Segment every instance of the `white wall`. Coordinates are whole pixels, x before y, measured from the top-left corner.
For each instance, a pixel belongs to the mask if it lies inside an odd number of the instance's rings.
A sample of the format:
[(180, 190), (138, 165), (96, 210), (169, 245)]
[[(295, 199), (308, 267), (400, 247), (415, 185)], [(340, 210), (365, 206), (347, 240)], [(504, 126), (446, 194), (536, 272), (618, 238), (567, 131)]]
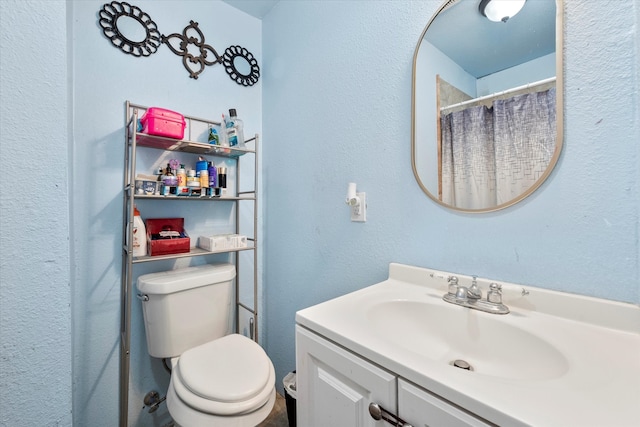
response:
[(0, 188), (0, 426), (71, 425), (71, 314), (69, 237), (68, 132), (67, 38), (64, 1), (4, 1), (0, 1), (0, 157), (3, 167), (4, 184)]
[(481, 78), (477, 80), (477, 96), (484, 96), (516, 87), (556, 76), (556, 68), (555, 53), (547, 55), (543, 56), (527, 62), (492, 74)]
[[(267, 204), (265, 278), (268, 350), (277, 367), (279, 378), (294, 367), (294, 317), (297, 310), (387, 278), (388, 262), (399, 262), (640, 304), (638, 227), (639, 213), (638, 141), (640, 137), (638, 88), (639, 3), (634, 0), (591, 2), (565, 0), (565, 146), (559, 162), (550, 178), (535, 194), (512, 208), (489, 214), (459, 214), (440, 207), (422, 193), (413, 176), (410, 160), (411, 69), (413, 50), (427, 21), (442, 3), (438, 0), (409, 2), (309, 1), (280, 3), (263, 19), (265, 56), (264, 109), (265, 138), (273, 142), (265, 151)], [(344, 196), (349, 180), (368, 195), (367, 223), (350, 223)]]

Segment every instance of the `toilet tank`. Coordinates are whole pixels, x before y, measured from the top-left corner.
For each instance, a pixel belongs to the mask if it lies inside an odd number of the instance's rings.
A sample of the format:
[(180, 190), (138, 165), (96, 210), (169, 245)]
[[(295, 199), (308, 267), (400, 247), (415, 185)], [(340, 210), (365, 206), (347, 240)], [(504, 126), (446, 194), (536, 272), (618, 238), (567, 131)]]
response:
[(137, 287), (142, 297), (142, 303), (148, 351), (152, 357), (167, 358), (178, 356), (188, 349), (226, 335), (233, 331), (232, 301), (233, 297), (233, 281), (236, 275), (235, 266), (231, 264), (210, 264), (202, 266), (191, 267), (143, 275), (138, 278)]

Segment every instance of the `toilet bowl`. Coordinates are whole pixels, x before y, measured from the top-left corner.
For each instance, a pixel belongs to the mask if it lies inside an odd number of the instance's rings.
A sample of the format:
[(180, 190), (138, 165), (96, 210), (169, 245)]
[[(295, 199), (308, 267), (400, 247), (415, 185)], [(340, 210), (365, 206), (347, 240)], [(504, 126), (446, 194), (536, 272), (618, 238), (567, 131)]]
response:
[(188, 350), (179, 357), (172, 359), (172, 373), (167, 398), (168, 409), (175, 422), (182, 426), (214, 427), (223, 426), (253, 427), (261, 422), (270, 412), (275, 401), (275, 373), (273, 365), (262, 348), (254, 342), (242, 335), (232, 334)]
[(171, 358), (172, 372), (166, 400), (169, 412), (175, 422), (182, 427), (255, 427), (268, 416), (275, 402), (275, 372), (272, 362), (259, 344), (242, 335), (231, 333), (233, 284), (235, 276), (235, 266), (228, 264), (214, 264), (143, 275), (138, 278), (137, 287), (143, 296), (142, 300), (148, 351), (152, 357)]

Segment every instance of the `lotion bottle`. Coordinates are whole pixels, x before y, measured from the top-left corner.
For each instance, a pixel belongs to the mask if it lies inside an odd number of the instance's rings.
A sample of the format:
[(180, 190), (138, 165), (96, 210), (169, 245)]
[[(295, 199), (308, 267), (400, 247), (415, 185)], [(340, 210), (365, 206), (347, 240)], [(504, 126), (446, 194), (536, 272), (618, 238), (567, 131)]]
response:
[(147, 251), (146, 230), (145, 225), (136, 206), (134, 206), (134, 210), (132, 242), (132, 251), (134, 257), (141, 257), (147, 255)]
[(209, 178), (208, 169), (202, 169), (204, 170), (200, 170), (200, 176), (199, 174), (200, 183), (200, 187), (203, 188), (209, 188)]
[(177, 186), (182, 187), (186, 186), (186, 178), (187, 178), (185, 169), (183, 164), (181, 164), (179, 169), (178, 170), (177, 175), (178, 181)]

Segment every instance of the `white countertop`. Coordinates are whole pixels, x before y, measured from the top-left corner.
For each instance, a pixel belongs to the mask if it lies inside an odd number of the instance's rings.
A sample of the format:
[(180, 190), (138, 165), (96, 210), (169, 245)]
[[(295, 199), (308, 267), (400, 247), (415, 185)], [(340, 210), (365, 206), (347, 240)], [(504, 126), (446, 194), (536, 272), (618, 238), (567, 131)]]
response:
[[(471, 281), (469, 276), (391, 263), (389, 280), (300, 311), (296, 315), (296, 322), (311, 330), (416, 384), (429, 390), (495, 424), (506, 426), (527, 425), (551, 427), (587, 426), (640, 426), (640, 306), (569, 294), (503, 282), (503, 301), (512, 311), (506, 315), (489, 314), (443, 302), (442, 297), (447, 291), (446, 279), (450, 274), (459, 277), (461, 286)], [(480, 325), (497, 325), (495, 339), (508, 350), (506, 355), (500, 354), (490, 361), (493, 370), (488, 374), (479, 360), (477, 371), (469, 372), (450, 366), (446, 361), (453, 355), (444, 353), (439, 358), (430, 353), (428, 330), (455, 334), (460, 322), (470, 331)], [(388, 301), (420, 303), (420, 307), (435, 307), (433, 313), (446, 312), (449, 320), (425, 316), (397, 331), (386, 329), (385, 324), (397, 325), (396, 319), (386, 319), (377, 308)], [(535, 345), (539, 342), (550, 351), (520, 357), (524, 339)], [(479, 278), (478, 285), (486, 292), (490, 280)], [(522, 375), (513, 370), (513, 366), (524, 366)], [(522, 295), (523, 288), (530, 293)], [(501, 362), (505, 372), (500, 372)], [(473, 356), (469, 362), (474, 365)]]

